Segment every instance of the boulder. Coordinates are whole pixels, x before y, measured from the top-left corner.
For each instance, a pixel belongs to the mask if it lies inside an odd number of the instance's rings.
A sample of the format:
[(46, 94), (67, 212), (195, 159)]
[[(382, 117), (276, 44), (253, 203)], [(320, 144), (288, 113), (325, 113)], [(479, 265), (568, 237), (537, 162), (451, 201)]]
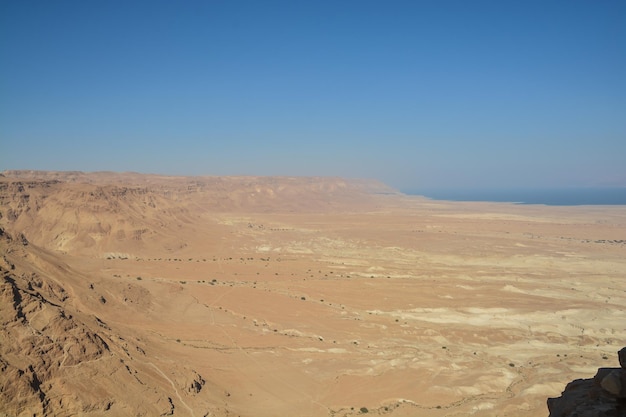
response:
[(623, 365), (626, 361), (626, 347), (617, 352), (621, 368), (599, 368), (595, 376), (590, 379), (578, 379), (568, 383), (561, 396), (557, 398), (548, 398), (547, 403), (550, 417), (626, 417), (626, 369)]

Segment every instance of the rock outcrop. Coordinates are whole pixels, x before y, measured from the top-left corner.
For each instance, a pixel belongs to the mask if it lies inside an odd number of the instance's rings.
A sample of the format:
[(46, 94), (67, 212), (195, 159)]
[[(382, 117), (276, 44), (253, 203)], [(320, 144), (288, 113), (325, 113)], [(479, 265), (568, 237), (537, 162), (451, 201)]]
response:
[(549, 398), (547, 402), (550, 417), (626, 417), (626, 346), (618, 352), (620, 368), (599, 368), (595, 376), (590, 379), (579, 379), (568, 383), (560, 398)]
[[(21, 233), (12, 234), (0, 227), (0, 416), (45, 416), (100, 415), (111, 410), (112, 415), (126, 415), (131, 408), (136, 415), (173, 415), (176, 398), (182, 405), (184, 400), (179, 396), (171, 397), (179, 392), (191, 399), (200, 392), (206, 380), (195, 371), (187, 369), (171, 373), (172, 377), (181, 379), (180, 388), (172, 386), (168, 376), (150, 361), (157, 360), (146, 356), (144, 347), (131, 342), (130, 337), (121, 335), (96, 316), (81, 310), (86, 307), (74, 297), (75, 285), (83, 283), (85, 277), (58, 261), (55, 266), (49, 262), (52, 255), (47, 251), (29, 243)], [(143, 400), (137, 402), (137, 393), (141, 393)]]
[(181, 236), (197, 221), (198, 207), (202, 207), (201, 214), (209, 218), (216, 212), (241, 212), (252, 209), (258, 212), (324, 211), (334, 207), (350, 210), (356, 207), (377, 207), (385, 202), (388, 195), (400, 195), (397, 191), (377, 181), (335, 178), (255, 177), (162, 177), (150, 175), (130, 174), (26, 171), (6, 171), (0, 180), (0, 226), (11, 232), (22, 233), (27, 241), (50, 250), (76, 254), (102, 255), (109, 252), (136, 253), (168, 250), (172, 248), (153, 248), (154, 244), (173, 235)]

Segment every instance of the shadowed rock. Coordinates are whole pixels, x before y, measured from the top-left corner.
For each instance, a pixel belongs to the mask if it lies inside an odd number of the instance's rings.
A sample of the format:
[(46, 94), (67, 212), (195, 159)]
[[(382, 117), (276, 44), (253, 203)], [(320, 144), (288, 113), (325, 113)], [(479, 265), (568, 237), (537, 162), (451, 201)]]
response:
[(560, 398), (548, 398), (547, 405), (550, 413), (548, 417), (626, 417), (626, 369), (625, 364), (626, 348), (622, 348), (618, 353), (621, 368), (599, 368), (595, 376), (591, 379), (579, 379), (568, 383)]

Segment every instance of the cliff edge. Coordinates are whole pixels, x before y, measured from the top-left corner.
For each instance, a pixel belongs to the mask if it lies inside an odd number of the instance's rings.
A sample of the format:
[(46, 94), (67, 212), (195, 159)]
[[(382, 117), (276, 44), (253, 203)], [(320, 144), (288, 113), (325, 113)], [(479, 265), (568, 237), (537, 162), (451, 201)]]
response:
[(548, 417), (626, 417), (626, 346), (618, 352), (620, 368), (599, 368), (595, 376), (590, 379), (578, 379), (568, 383), (560, 398), (548, 398), (547, 405), (550, 413)]

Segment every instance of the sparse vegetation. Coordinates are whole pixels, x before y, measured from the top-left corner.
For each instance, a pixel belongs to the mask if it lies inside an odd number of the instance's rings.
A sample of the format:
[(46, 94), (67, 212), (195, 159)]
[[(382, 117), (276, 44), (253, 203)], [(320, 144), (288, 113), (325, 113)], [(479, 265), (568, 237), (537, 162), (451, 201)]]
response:
[[(518, 212), (532, 218), (534, 212), (507, 206), (506, 215), (487, 220), (474, 206), (466, 222), (464, 209), (451, 205), (444, 210), (414, 207), (410, 215), (392, 213), (377, 225), (374, 211), (361, 218), (358, 212), (340, 229), (323, 222), (347, 217), (294, 212), (285, 216), (285, 221), (302, 222), (305, 232), (274, 233), (244, 230), (250, 235), (240, 235), (242, 212), (215, 214), (225, 225), (220, 227), (206, 214), (208, 203), (200, 216), (189, 207), (183, 228), (152, 232), (141, 246), (120, 245), (134, 263), (109, 255), (99, 245), (111, 245), (107, 238), (73, 254), (70, 243), (60, 262), (80, 261), (76, 273), (45, 265), (62, 240), (55, 241), (45, 260), (35, 259), (39, 253), (27, 252), (34, 262), (29, 267), (21, 255), (27, 247), (15, 252), (5, 251), (0, 261), (5, 268), (7, 297), (18, 291), (23, 297), (0, 305), (4, 317), (23, 320), (1, 330), (11, 335), (0, 349), (19, 357), (19, 343), (30, 343), (34, 332), (46, 337), (51, 347), (37, 352), (33, 368), (51, 392), (50, 398), (64, 398), (43, 378), (69, 375), (106, 393), (102, 377), (89, 381), (90, 372), (112, 372), (135, 393), (172, 392), (169, 377), (191, 409), (205, 401), (182, 390), (192, 381), (191, 368), (207, 369), (207, 383), (214, 389), (223, 375), (230, 382), (247, 378), (254, 384), (265, 383), (273, 396), (299, 395), (274, 378), (262, 379), (272, 361), (283, 360), (308, 374), (321, 369), (338, 369), (337, 376), (321, 371), (314, 398), (342, 393), (334, 377), (347, 384), (358, 380), (355, 396), (334, 403), (333, 416), (419, 411), (408, 403), (425, 404), (421, 412), (443, 415), (462, 414), (483, 401), (456, 402), (445, 397), (423, 399), (429, 392), (400, 389), (407, 400), (380, 403), (369, 396), (381, 379), (349, 377), (370, 367), (376, 373), (385, 373), (388, 366), (397, 366), (408, 380), (423, 376), (424, 367), (446, 367), (437, 377), (437, 383), (446, 388), (463, 378), (485, 392), (494, 404), (493, 415), (524, 403), (523, 414), (541, 414), (545, 407), (544, 393), (531, 389), (539, 369), (553, 375), (595, 362), (612, 367), (609, 353), (624, 337), (618, 289), (623, 253), (607, 241), (602, 248), (574, 240), (555, 242), (555, 231), (575, 230), (565, 209), (559, 209), (559, 222), (550, 227), (550, 218), (542, 208), (542, 222), (506, 219)], [(227, 405), (250, 415), (248, 392), (233, 386)], [(175, 247), (181, 238), (194, 248), (212, 247), (215, 255), (180, 259), (189, 254)], [(620, 233), (613, 223), (605, 226), (606, 236), (595, 231), (591, 222), (575, 232), (610, 238)], [(454, 225), (458, 237), (434, 237), (430, 224)], [(493, 389), (493, 374), (514, 378), (515, 389)], [(430, 228), (422, 235), (404, 239), (410, 222), (421, 221)], [(585, 272), (598, 265), (593, 255), (602, 252), (601, 272), (588, 279), (577, 268), (584, 258)], [(528, 242), (522, 232), (545, 227), (543, 241)], [(549, 265), (550, 290), (538, 297), (533, 285), (547, 285), (543, 265)], [(206, 355), (224, 360), (219, 372), (210, 373)], [(123, 210), (114, 214), (125, 219), (124, 227), (141, 222)], [(165, 258), (139, 257), (160, 247)], [(515, 345), (516, 352), (506, 351), (513, 342), (528, 335), (529, 343)], [(574, 217), (579, 227), (585, 216), (582, 208)], [(398, 249), (388, 249), (391, 239), (398, 240)], [(187, 195), (176, 203), (184, 206), (191, 197)], [(194, 222), (194, 218), (211, 220), (208, 225)], [(505, 362), (507, 353), (521, 362)], [(391, 386), (385, 398), (396, 398)], [(581, 337), (579, 350), (572, 332)], [(594, 217), (601, 217), (601, 209), (594, 209)], [(182, 402), (176, 413), (187, 411)], [(164, 213), (170, 213), (162, 195)], [(158, 214), (165, 223), (170, 215)], [(79, 320), (89, 320), (83, 330)], [(142, 221), (152, 222), (151, 212)], [(14, 358), (0, 353), (9, 363)], [(258, 248), (254, 258), (246, 255)], [(507, 238), (504, 227), (513, 230)], [(171, 397), (178, 408), (179, 397)], [(548, 338), (551, 346), (542, 351)], [(298, 415), (289, 411), (278, 415)]]

